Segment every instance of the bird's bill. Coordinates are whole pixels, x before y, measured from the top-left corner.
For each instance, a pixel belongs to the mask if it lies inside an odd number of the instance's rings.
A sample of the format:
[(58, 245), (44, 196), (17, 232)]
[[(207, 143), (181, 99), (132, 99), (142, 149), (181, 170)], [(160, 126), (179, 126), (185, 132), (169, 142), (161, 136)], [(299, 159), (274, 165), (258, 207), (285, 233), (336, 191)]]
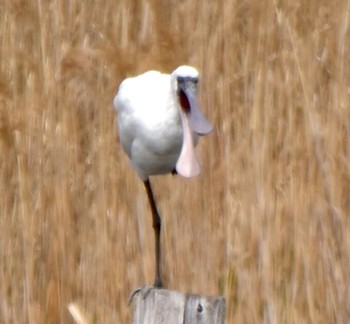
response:
[(199, 135), (204, 135), (208, 134), (213, 130), (213, 126), (210, 123), (204, 116), (200, 108), (194, 88), (185, 84), (180, 84), (180, 91), (179, 96), (180, 102), (183, 112), (185, 112), (187, 116), (189, 121), (189, 125), (191, 130)]
[(210, 133), (213, 129), (213, 127), (210, 122), (206, 119), (201, 110), (198, 103), (197, 99), (195, 97), (191, 97), (189, 98), (191, 109), (191, 110), (188, 114), (189, 125), (191, 130), (199, 135), (205, 135)]
[(196, 95), (196, 88), (191, 85), (189, 80), (189, 85), (186, 82), (179, 84), (179, 102), (181, 106), (180, 112), (183, 128), (183, 143), (180, 155), (176, 165), (176, 169), (179, 174), (185, 177), (192, 177), (197, 176), (200, 172), (200, 166), (194, 150), (193, 133), (200, 135), (205, 135), (209, 133), (213, 130), (213, 126), (209, 122), (202, 113)]
[(190, 128), (188, 116), (183, 112), (181, 111), (180, 115), (182, 120), (183, 128), (183, 142), (181, 151), (178, 160), (176, 164), (176, 170), (180, 175), (188, 178), (197, 176), (200, 172), (200, 166), (197, 158), (195, 154), (192, 132)]

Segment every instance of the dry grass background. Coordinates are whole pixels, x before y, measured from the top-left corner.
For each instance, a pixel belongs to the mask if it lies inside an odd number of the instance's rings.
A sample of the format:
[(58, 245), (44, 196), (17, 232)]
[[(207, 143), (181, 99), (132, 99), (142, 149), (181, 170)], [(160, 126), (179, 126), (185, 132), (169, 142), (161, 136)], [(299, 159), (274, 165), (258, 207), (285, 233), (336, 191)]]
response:
[(73, 301), (80, 306), (91, 323), (130, 323), (132, 309), (127, 306), (127, 296), (134, 288), (153, 281), (153, 237), (150, 214), (142, 185), (130, 167), (118, 143), (111, 102), (122, 78), (153, 68), (167, 72), (184, 63), (196, 66), (201, 72), (201, 101), (208, 119), (214, 122), (217, 130), (202, 141), (199, 148), (203, 169), (201, 177), (191, 180), (170, 176), (153, 178), (153, 182), (163, 219), (163, 248), (166, 285), (171, 289), (214, 295), (225, 295), (227, 304), (227, 323), (350, 323), (350, 64), (349, 0), (317, 1), (241, 0), (219, 1), (167, 0), (118, 1), (0, 0), (0, 7), (0, 278), (0, 323), (73, 323), (66, 306)]

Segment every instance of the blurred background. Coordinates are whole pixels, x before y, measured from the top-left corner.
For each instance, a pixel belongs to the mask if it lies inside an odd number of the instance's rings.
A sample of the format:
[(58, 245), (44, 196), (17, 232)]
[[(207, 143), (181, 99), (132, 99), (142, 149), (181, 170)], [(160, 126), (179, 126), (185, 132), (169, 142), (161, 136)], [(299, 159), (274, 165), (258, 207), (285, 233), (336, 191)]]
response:
[(130, 323), (132, 310), (127, 304), (128, 295), (137, 287), (154, 282), (154, 239), (147, 199), (142, 183), (130, 166), (119, 144), (112, 101), (120, 83), (124, 78), (154, 69), (169, 73), (182, 63), (195, 66), (201, 72), (200, 97), (204, 113), (215, 126), (215, 131), (200, 142), (198, 152), (202, 166), (202, 176), (190, 180), (170, 175), (151, 179), (163, 221), (162, 236), (164, 280), (168, 289), (207, 295), (221, 295), (226, 298), (227, 323), (349, 323), (350, 316), (350, 65), (349, 0), (231, 0), (227, 1), (171, 0), (112, 1), (0, 0), (0, 323), (74, 323), (66, 307), (73, 302), (84, 314), (88, 323)]

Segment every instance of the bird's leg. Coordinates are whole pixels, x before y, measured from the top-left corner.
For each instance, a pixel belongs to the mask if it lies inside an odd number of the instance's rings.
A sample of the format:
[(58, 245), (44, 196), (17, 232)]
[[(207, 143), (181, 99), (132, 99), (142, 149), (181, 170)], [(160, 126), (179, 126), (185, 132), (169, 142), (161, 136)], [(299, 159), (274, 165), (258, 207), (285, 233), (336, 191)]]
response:
[(154, 285), (156, 287), (161, 287), (163, 286), (161, 278), (161, 254), (160, 239), (161, 223), (161, 219), (157, 210), (157, 209), (154, 197), (149, 179), (148, 179), (144, 181), (144, 185), (147, 193), (148, 198), (152, 213), (153, 225), (153, 227), (155, 235), (155, 246), (156, 268), (156, 273)]

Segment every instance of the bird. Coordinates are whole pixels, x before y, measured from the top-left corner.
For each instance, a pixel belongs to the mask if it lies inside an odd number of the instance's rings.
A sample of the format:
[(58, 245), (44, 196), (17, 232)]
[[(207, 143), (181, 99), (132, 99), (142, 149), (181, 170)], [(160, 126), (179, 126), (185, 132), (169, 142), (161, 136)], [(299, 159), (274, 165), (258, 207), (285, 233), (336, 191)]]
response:
[(199, 104), (198, 95), (199, 73), (196, 68), (186, 65), (181, 65), (171, 73), (167, 74), (152, 70), (136, 76), (127, 78), (122, 81), (112, 103), (117, 114), (117, 124), (120, 142), (130, 161), (131, 165), (144, 185), (152, 215), (152, 220), (155, 242), (155, 278), (153, 286), (159, 288), (164, 287), (161, 272), (161, 244), (160, 240), (161, 224), (161, 218), (157, 208), (149, 176), (162, 175), (170, 173), (177, 174), (186, 178), (191, 178), (199, 175), (201, 168), (194, 149), (198, 142), (199, 137), (210, 133), (213, 129), (212, 124), (204, 117)]

